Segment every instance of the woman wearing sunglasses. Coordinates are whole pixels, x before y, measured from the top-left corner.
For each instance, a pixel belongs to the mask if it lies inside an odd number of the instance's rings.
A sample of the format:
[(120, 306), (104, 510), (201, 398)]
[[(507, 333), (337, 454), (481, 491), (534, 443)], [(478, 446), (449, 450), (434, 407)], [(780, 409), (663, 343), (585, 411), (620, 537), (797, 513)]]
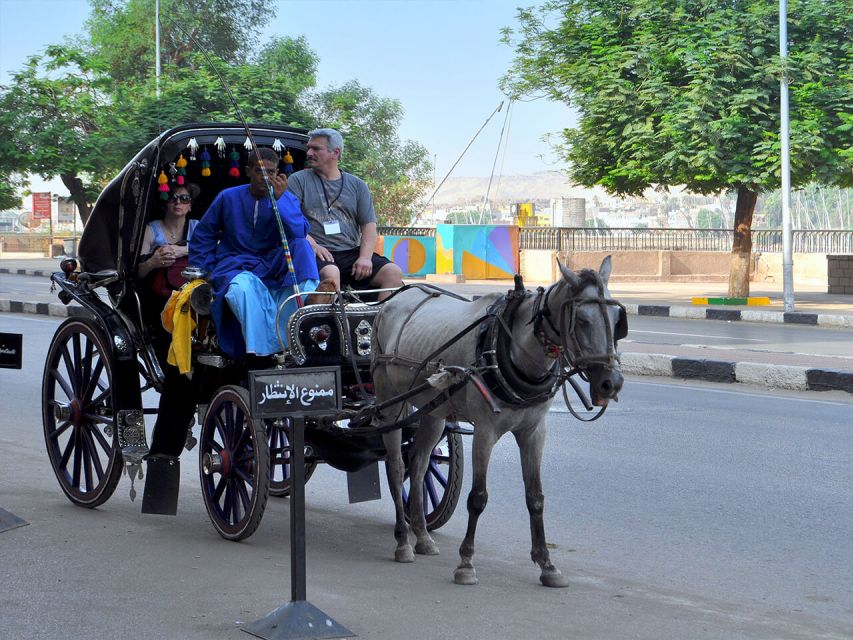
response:
[(175, 367), (167, 364), (167, 356), (172, 336), (163, 328), (160, 315), (172, 292), (182, 286), (186, 282), (181, 273), (187, 263), (187, 243), (199, 221), (189, 218), (193, 199), (199, 195), (200, 189), (196, 184), (188, 183), (174, 187), (164, 207), (163, 219), (150, 221), (145, 230), (137, 272), (141, 284), (139, 292), (142, 305), (143, 321), (151, 333), (152, 344), (165, 375), (157, 419), (153, 431), (150, 453), (175, 458), (180, 455), (187, 437), (187, 427), (191, 425), (195, 408), (195, 385)]
[[(169, 268), (179, 259), (187, 257), (187, 242), (199, 220), (188, 219), (193, 199), (198, 196), (200, 189), (196, 184), (189, 184), (175, 186), (166, 204), (163, 219), (151, 221), (146, 227), (141, 250), (142, 257), (151, 254), (137, 265), (137, 275), (144, 280), (154, 269)], [(168, 297), (168, 293), (163, 292)]]

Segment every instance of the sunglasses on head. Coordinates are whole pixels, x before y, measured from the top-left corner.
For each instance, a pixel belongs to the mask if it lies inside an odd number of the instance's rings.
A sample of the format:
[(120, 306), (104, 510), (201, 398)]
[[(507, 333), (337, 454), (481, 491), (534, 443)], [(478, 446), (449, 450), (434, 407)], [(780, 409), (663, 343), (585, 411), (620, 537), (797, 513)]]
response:
[(192, 200), (191, 196), (186, 194), (180, 194), (171, 196), (170, 200), (173, 202), (182, 203), (190, 203)]

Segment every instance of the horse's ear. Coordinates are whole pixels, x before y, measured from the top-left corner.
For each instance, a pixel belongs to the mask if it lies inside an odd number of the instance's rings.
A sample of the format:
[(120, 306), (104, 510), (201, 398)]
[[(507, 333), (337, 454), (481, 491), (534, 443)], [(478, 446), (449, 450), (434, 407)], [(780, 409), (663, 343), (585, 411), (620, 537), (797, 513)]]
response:
[(568, 282), (572, 289), (576, 289), (580, 284), (580, 280), (578, 276), (570, 269), (563, 264), (558, 257), (557, 262), (564, 279)]
[(612, 268), (611, 256), (607, 255), (603, 260), (599, 269), (599, 273), (604, 284), (604, 287), (608, 285), (609, 278), (611, 274)]

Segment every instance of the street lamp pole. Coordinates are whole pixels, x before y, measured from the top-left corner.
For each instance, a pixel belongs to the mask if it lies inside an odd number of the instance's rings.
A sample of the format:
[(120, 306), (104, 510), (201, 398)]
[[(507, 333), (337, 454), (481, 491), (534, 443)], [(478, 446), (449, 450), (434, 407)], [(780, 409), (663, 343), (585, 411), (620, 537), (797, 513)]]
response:
[(783, 301), (784, 311), (789, 312), (794, 311), (793, 276), (792, 241), (792, 228), (790, 206), (790, 188), (789, 105), (788, 82), (786, 70), (787, 48), (787, 0), (780, 0), (779, 9), (779, 32), (781, 64), (782, 68), (780, 89), (781, 151), (781, 178), (783, 233)]
[(160, 58), (160, 32), (159, 9), (159, 0), (155, 0), (155, 71), (156, 97), (158, 101), (160, 98), (160, 77), (161, 73)]

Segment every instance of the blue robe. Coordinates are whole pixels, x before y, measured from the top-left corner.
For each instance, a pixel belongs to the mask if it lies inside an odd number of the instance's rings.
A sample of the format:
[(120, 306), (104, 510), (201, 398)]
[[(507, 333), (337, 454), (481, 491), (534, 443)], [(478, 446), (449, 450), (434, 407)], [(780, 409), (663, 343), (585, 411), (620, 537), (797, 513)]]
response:
[[(292, 286), (297, 282), (319, 279), (315, 257), (306, 237), (310, 225), (302, 213), (299, 201), (292, 193), (285, 192), (277, 202), (295, 269), (295, 276), (289, 272), (269, 197), (256, 198), (249, 192), (249, 184), (223, 190), (219, 193), (195, 229), (189, 244), (189, 265), (200, 267), (206, 272), (213, 289), (212, 313), (220, 346), (229, 357), (241, 357), (245, 352), (245, 345), (239, 323), (226, 303), (225, 294), (233, 278), (244, 271), (254, 274), (271, 290)], [(257, 221), (254, 217), (257, 203)]]

